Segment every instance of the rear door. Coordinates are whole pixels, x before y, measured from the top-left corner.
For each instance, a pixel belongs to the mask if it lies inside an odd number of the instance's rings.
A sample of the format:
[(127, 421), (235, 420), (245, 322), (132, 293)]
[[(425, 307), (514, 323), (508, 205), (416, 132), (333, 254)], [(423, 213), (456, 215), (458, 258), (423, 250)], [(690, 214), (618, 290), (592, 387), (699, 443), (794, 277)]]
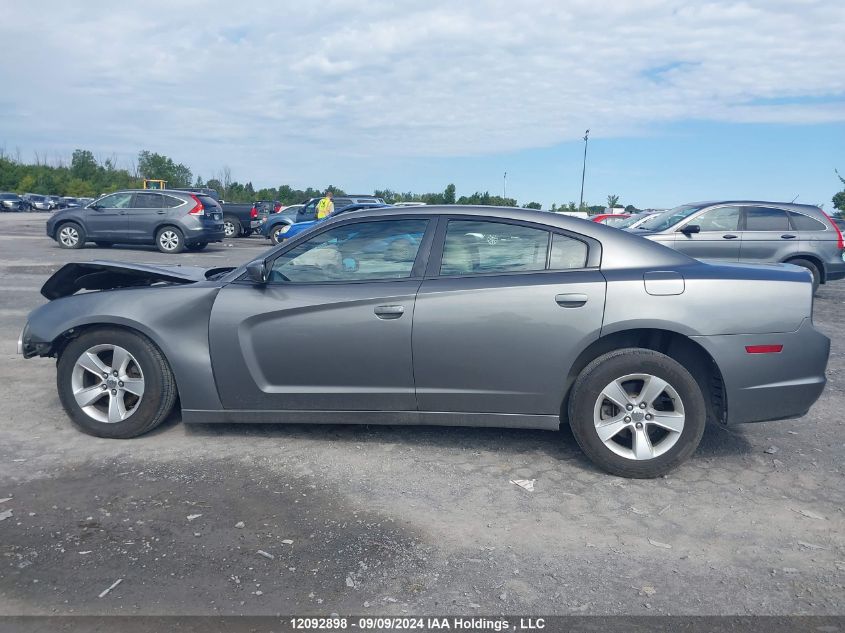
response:
[(157, 225), (166, 213), (163, 204), (163, 195), (155, 192), (139, 192), (134, 194), (131, 208), (127, 209), (127, 237), (134, 242), (153, 242)]
[(411, 333), (415, 296), (421, 282), (427, 248), (422, 246), (431, 219), (418, 216), (360, 220), (337, 224), (279, 251), (279, 256), (269, 262), (269, 283), (260, 286), (244, 281), (230, 284), (221, 290), (212, 309), (209, 340), (215, 377), (223, 405), (230, 409), (295, 411), (348, 410), (412, 411), (416, 409), (412, 362)]
[(133, 192), (118, 192), (99, 199), (93, 207), (86, 207), (82, 212), (85, 218), (85, 231), (91, 239), (103, 241), (118, 242), (126, 240), (127, 219), (126, 212), (132, 203)]
[[(696, 259), (734, 262), (739, 261), (742, 237), (739, 228), (741, 213), (740, 206), (719, 206), (707, 210), (685, 222), (675, 233), (674, 248)], [(684, 233), (682, 228), (693, 225), (699, 226), (701, 232), (695, 233)]]
[(800, 239), (798, 231), (794, 230), (791, 225), (786, 211), (778, 208), (761, 206), (744, 206), (743, 211), (743, 225), (741, 245), (741, 262), (778, 262), (783, 261), (798, 251)]
[(598, 336), (602, 324), (606, 283), (598, 267), (601, 247), (593, 240), (571, 233), (553, 232), (534, 224), (497, 220), (453, 217), (441, 220), (427, 275), (419, 291), (414, 314), (413, 351), (417, 400), (420, 411), (506, 413), (559, 415), (567, 372), (578, 353)]

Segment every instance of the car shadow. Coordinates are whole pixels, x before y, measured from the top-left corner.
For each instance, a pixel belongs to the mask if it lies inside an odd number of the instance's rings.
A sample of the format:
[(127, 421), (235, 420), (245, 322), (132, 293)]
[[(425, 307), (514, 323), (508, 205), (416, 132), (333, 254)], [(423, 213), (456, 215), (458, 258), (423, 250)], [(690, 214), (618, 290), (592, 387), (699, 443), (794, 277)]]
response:
[[(414, 447), (444, 449), (470, 449), (476, 451), (497, 452), (504, 457), (540, 453), (559, 461), (576, 462), (582, 467), (595, 472), (602, 472), (590, 462), (580, 449), (568, 425), (564, 425), (559, 431), (478, 427), (427, 426), (409, 425), (309, 424), (229, 424), (192, 424), (185, 425), (185, 434), (199, 438), (236, 437), (261, 437), (272, 439), (328, 441), (354, 445), (400, 443)], [(692, 459), (706, 459), (749, 454), (752, 450), (751, 445), (740, 432), (713, 424), (708, 424), (698, 449)], [(152, 433), (165, 432), (182, 420), (177, 411)]]

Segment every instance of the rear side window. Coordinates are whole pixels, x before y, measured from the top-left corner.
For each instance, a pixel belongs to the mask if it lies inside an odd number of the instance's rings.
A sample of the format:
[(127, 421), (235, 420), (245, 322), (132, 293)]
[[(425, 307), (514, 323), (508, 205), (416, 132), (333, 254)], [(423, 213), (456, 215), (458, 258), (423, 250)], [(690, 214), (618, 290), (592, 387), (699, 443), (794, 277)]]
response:
[(800, 213), (790, 211), (788, 213), (790, 221), (794, 230), (803, 231), (823, 231), (827, 229), (826, 225), (820, 221)]
[(441, 275), (464, 275), (490, 273), (523, 272), (544, 270), (546, 266), (550, 233), (544, 230), (498, 222), (451, 220), (448, 225), (445, 240), (440, 272)]
[(164, 208), (174, 208), (182, 205), (184, 202), (183, 200), (172, 196), (166, 195), (162, 195)]
[(159, 209), (163, 208), (162, 195), (155, 193), (137, 193), (133, 203), (133, 208), (146, 209)]
[(765, 207), (746, 207), (745, 211), (746, 215), (745, 228), (746, 231), (788, 231), (790, 227), (786, 213), (784, 210)]

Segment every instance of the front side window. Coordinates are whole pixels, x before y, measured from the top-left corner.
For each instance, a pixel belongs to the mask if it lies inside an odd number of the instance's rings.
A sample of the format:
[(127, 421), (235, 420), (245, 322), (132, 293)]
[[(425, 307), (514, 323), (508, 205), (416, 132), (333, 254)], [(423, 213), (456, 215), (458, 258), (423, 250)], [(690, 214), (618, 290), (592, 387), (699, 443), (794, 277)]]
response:
[(773, 231), (780, 232), (789, 230), (789, 222), (785, 210), (763, 207), (746, 207), (746, 221), (745, 230), (750, 231)]
[(271, 282), (314, 283), (345, 281), (349, 282), (374, 280), (407, 278), (411, 276), (415, 259), (428, 223), (426, 219), (397, 219), (391, 220), (354, 223), (331, 228), (298, 245), (279, 257), (273, 263), (267, 279)]
[(131, 193), (126, 192), (122, 193), (117, 193), (105, 196), (97, 201), (97, 206), (101, 208), (129, 208), (132, 200), (133, 194)]
[(440, 271), (440, 275), (466, 275), (488, 273), (523, 272), (545, 270), (550, 236), (548, 231), (517, 225), (486, 221), (451, 220), (448, 224), (444, 245)]
[(661, 231), (668, 229), (694, 214), (703, 207), (699, 205), (682, 205), (657, 214), (647, 220), (637, 228), (644, 230)]
[(725, 232), (738, 230), (740, 211), (739, 207), (717, 207), (706, 212), (691, 221), (689, 225), (699, 225), (701, 232)]

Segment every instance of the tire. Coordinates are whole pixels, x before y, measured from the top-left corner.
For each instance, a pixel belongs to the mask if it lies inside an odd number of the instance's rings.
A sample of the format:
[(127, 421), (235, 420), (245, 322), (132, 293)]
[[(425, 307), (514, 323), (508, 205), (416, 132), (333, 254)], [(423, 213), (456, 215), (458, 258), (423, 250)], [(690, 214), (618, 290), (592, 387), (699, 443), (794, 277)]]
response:
[(810, 271), (813, 281), (813, 293), (815, 294), (821, 282), (821, 274), (819, 268), (810, 260), (800, 258), (787, 261), (786, 263), (802, 267)]
[(104, 248), (110, 248), (114, 245), (113, 244), (112, 242), (108, 242), (98, 241), (94, 243), (99, 247)]
[(202, 250), (206, 248), (208, 244), (207, 242), (201, 242), (197, 243), (189, 244), (187, 247), (188, 250), (197, 252)]
[(184, 236), (181, 230), (175, 227), (169, 226), (165, 226), (158, 230), (155, 238), (157, 247), (160, 252), (171, 254), (182, 253), (185, 249)]
[[(674, 359), (655, 351), (638, 348), (627, 348), (608, 353), (594, 360), (581, 372), (572, 388), (568, 410), (570, 425), (576, 440), (583, 451), (597, 466), (614, 475), (632, 478), (652, 478), (665, 474), (689, 458), (699, 445), (706, 423), (706, 407), (703, 395), (695, 378)], [(667, 386), (652, 397), (647, 392), (645, 408), (640, 407), (639, 396), (653, 380), (652, 392), (661, 388), (662, 380)], [(623, 407), (612, 404), (604, 393), (618, 394), (617, 400), (628, 398)], [(624, 395), (614, 389), (614, 385), (625, 389)], [(670, 431), (663, 423), (675, 429)]]
[(277, 245), (282, 243), (284, 240), (283, 233), (280, 233), (285, 225), (281, 224), (275, 226), (270, 233), (270, 238), (273, 243)]
[(64, 222), (57, 227), (56, 232), (56, 240), (60, 247), (70, 249), (79, 249), (84, 247), (86, 238), (85, 230), (80, 225), (75, 222)]
[[(87, 434), (105, 438), (124, 439), (135, 437), (147, 432), (160, 424), (171, 412), (177, 396), (175, 380), (169, 365), (158, 348), (144, 336), (124, 329), (106, 327), (87, 331), (69, 343), (62, 352), (57, 364), (57, 386), (61, 403), (74, 425)], [(120, 353), (122, 358), (130, 358), (125, 364), (121, 362), (118, 377), (113, 376), (115, 353)], [(84, 362), (86, 366), (98, 370), (102, 368), (110, 375), (107, 383), (102, 375), (79, 365), (78, 361)], [(133, 389), (124, 388), (133, 381)], [(99, 360), (99, 365), (92, 360), (93, 355)], [(93, 400), (87, 401), (88, 391)], [(83, 406), (80, 402), (90, 402)]]
[(242, 227), (240, 222), (236, 217), (229, 215), (223, 217), (223, 220), (225, 237), (230, 238), (239, 238), (242, 234)]

